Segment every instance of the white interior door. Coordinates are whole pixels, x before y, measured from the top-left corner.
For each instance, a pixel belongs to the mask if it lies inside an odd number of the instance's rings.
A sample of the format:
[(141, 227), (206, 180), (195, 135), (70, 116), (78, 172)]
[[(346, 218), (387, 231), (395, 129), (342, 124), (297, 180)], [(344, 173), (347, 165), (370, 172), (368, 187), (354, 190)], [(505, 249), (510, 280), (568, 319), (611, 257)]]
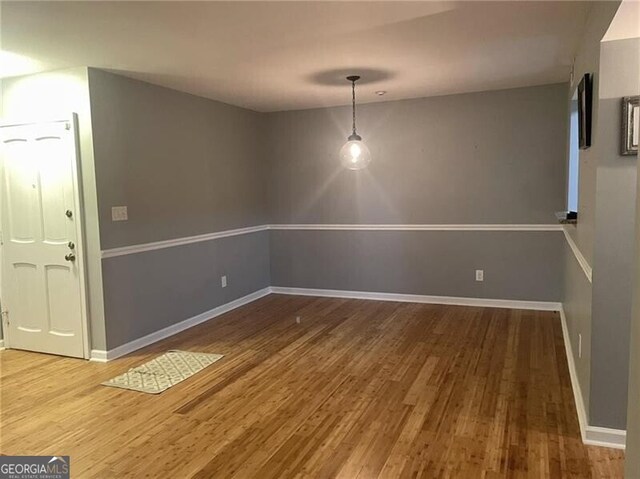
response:
[(86, 353), (85, 337), (86, 319), (82, 249), (81, 215), (77, 182), (77, 163), (75, 129), (72, 121), (65, 120), (0, 127), (0, 136), (4, 175), (2, 205), (2, 304), (5, 311), (4, 324), (5, 343), (9, 347), (83, 358)]

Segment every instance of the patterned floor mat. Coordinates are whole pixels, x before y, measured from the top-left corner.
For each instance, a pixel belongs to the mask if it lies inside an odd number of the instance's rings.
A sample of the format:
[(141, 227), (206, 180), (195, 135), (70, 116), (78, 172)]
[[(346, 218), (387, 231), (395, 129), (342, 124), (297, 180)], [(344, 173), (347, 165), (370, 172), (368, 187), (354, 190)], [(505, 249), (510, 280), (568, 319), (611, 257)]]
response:
[(153, 394), (158, 394), (193, 375), (222, 358), (224, 355), (181, 351), (177, 350), (172, 350), (121, 375), (102, 383), (102, 385), (138, 391)]

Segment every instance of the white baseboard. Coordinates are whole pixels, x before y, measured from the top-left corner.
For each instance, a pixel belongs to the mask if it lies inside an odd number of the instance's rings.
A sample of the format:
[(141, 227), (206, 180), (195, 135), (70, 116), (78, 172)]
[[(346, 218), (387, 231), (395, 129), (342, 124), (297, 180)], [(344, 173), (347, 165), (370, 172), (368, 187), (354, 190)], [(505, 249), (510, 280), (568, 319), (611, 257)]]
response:
[(589, 445), (620, 449), (624, 450), (626, 445), (626, 430), (614, 429), (588, 425), (585, 429), (585, 435), (583, 439), (584, 444)]
[(245, 296), (175, 324), (107, 351), (101, 350), (92, 350), (90, 360), (97, 362), (106, 362), (125, 355), (144, 347), (171, 336), (237, 308), (267, 295), (271, 292), (269, 287), (267, 287)]
[(551, 302), (511, 300), (419, 295), (370, 292), (335, 290), (300, 288), (273, 287), (269, 288), (272, 293), (281, 294), (359, 299), (453, 305), (484, 307), (552, 311), (560, 312), (566, 354), (583, 443), (589, 445), (600, 446), (621, 449), (625, 449), (626, 431), (622, 430), (592, 426), (588, 424), (588, 419), (579, 383), (573, 355), (564, 311), (561, 303)]
[(592, 426), (588, 424), (588, 418), (580, 386), (572, 350), (572, 346), (568, 330), (566, 316), (563, 307), (559, 308), (562, 327), (563, 337), (573, 393), (577, 411), (582, 440), (584, 444), (598, 446), (620, 449), (624, 449), (626, 441), (626, 430), (621, 430)]
[(554, 302), (527, 301), (439, 296), (369, 292), (317, 289), (298, 288), (268, 287), (168, 327), (110, 350), (91, 350), (90, 360), (96, 362), (106, 362), (125, 355), (185, 330), (271, 293), (312, 296), (378, 300), (438, 304), (537, 310), (552, 311), (561, 309), (561, 304)]
[(568, 330), (565, 312), (561, 306), (560, 311), (561, 322), (566, 355), (572, 388), (574, 396), (574, 401), (576, 406), (578, 419), (583, 442), (585, 442), (586, 438), (585, 432), (588, 425), (587, 420), (587, 416), (583, 398), (579, 382), (573, 354), (572, 347)]
[[(553, 311), (559, 311), (560, 313), (565, 349), (583, 444), (621, 449), (625, 449), (626, 431), (588, 425), (588, 418), (578, 379), (565, 313), (561, 303), (554, 302), (493, 299), (405, 294), (337, 290), (279, 287), (272, 286), (263, 289), (163, 329), (110, 350), (92, 350), (90, 361), (107, 362), (171, 336), (272, 293), (281, 294), (373, 300), (484, 307)], [(0, 349), (4, 349), (4, 341), (0, 339)]]
[(96, 362), (107, 362), (108, 358), (107, 360), (108, 352), (105, 350), (100, 350), (92, 349), (90, 352), (90, 356), (89, 361)]
[(555, 302), (511, 300), (441, 296), (371, 292), (319, 289), (280, 287), (271, 286), (271, 293), (295, 295), (327, 297), (389, 301), (468, 306), (502, 308), (553, 311), (559, 311), (562, 303)]

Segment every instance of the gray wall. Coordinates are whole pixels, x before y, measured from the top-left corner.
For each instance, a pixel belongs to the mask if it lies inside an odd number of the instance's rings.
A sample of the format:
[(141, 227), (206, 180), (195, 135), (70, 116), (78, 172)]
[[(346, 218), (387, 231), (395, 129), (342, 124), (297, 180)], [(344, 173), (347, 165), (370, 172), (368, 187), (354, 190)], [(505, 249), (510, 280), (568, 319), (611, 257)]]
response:
[[(588, 414), (590, 395), (591, 365), (591, 321), (592, 311), (591, 307), (592, 291), (592, 285), (577, 261), (574, 254), (569, 245), (565, 242), (562, 265), (563, 269), (562, 301), (566, 319), (568, 334), (570, 342), (580, 389), (584, 404), (585, 410)], [(582, 356), (579, 355), (579, 335), (582, 335)]]
[[(640, 403), (640, 195), (636, 195), (636, 207), (635, 216), (636, 222), (635, 245), (635, 267), (633, 283), (634, 283), (632, 315), (630, 334), (629, 380), (628, 395), (626, 448), (625, 467), (625, 478), (630, 479), (640, 479), (640, 407), (637, 407)], [(640, 65), (638, 65), (637, 78), (640, 78)], [(640, 182), (640, 174), (637, 178)], [(636, 189), (640, 190), (640, 184)]]
[(2, 79), (2, 116), (5, 121), (23, 120), (30, 121), (52, 118), (68, 118), (72, 112), (78, 115), (78, 126), (84, 210), (85, 258), (87, 269), (87, 282), (90, 319), (90, 337), (93, 348), (100, 349), (106, 345), (102, 289), (102, 275), (101, 271), (99, 227), (97, 214), (96, 185), (93, 148), (93, 137), (91, 119), (87, 68), (73, 68), (27, 76)]
[[(287, 112), (263, 115), (107, 73), (89, 69), (102, 245), (105, 249), (267, 223), (550, 223), (564, 203), (565, 102), (566, 84), (367, 105), (360, 108), (361, 129), (375, 156), (370, 169), (357, 173), (342, 170), (335, 157), (348, 129), (349, 109), (341, 108)], [(559, 232), (370, 232), (272, 231), (112, 258), (103, 259), (108, 349), (112, 348), (270, 285), (512, 299), (558, 301), (560, 291), (562, 236)], [(110, 207), (128, 205), (129, 221), (111, 222)], [(485, 269), (485, 282), (474, 282), (474, 269)], [(229, 275), (229, 289), (220, 289), (220, 275)]]
[[(560, 301), (563, 237), (562, 232), (427, 231), (283, 231), (271, 231), (271, 282), (273, 286), (446, 296), (541, 301)], [(485, 269), (484, 282), (475, 282), (474, 269)]]
[[(597, 127), (599, 122), (598, 117), (599, 104), (594, 99), (593, 106), (593, 144), (591, 148), (579, 151), (579, 194), (578, 203), (579, 221), (576, 227), (568, 229), (589, 264), (593, 264), (593, 249), (595, 226), (596, 173), (598, 161), (598, 137)], [(600, 61), (600, 42), (611, 22), (621, 1), (592, 2), (583, 38), (579, 43), (579, 48), (575, 58), (573, 82), (568, 91), (568, 101), (565, 105), (568, 117), (571, 106), (570, 101), (576, 88), (585, 73), (595, 73), (593, 86), (594, 98), (598, 97), (600, 78), (598, 74)]]
[[(105, 295), (105, 309), (107, 317), (107, 348), (111, 349), (135, 339), (154, 332), (269, 286), (269, 254), (268, 231), (232, 237), (105, 259), (103, 263)], [(220, 279), (222, 275), (228, 275), (228, 286), (222, 289)]]
[[(565, 115), (566, 84), (534, 87), (363, 105), (358, 108), (358, 129), (372, 151), (373, 160), (368, 169), (358, 172), (341, 169), (336, 154), (349, 131), (350, 109), (338, 108), (272, 113), (267, 116), (272, 223), (523, 224), (554, 223), (554, 212), (562, 209), (565, 201), (565, 163), (567, 119)], [(562, 234), (557, 232), (459, 232), (289, 231), (271, 232), (271, 264), (272, 284), (282, 286), (509, 299), (556, 301), (560, 299)], [(485, 282), (475, 282), (475, 269), (485, 269)]]
[(565, 115), (566, 84), (543, 86), (362, 105), (358, 107), (358, 129), (372, 152), (373, 161), (366, 170), (355, 172), (342, 169), (337, 160), (337, 153), (350, 129), (350, 108), (333, 108), (273, 113), (267, 116), (272, 221), (276, 223), (387, 223), (416, 224), (550, 223), (555, 221), (554, 212), (563, 209), (565, 202), (565, 164), (567, 119)]
[[(90, 68), (89, 73), (101, 240), (102, 250), (264, 224), (267, 220), (265, 166), (261, 156), (264, 136), (262, 117), (257, 113)], [(268, 234), (264, 232), (103, 259), (107, 349), (113, 348), (204, 312), (269, 285)], [(127, 205), (129, 221), (111, 222), (111, 207)], [(228, 278), (228, 287), (223, 289), (219, 279), (224, 273)]]
[(637, 156), (620, 156), (621, 97), (640, 94), (640, 81), (637, 74), (640, 68), (640, 39), (602, 42), (600, 61), (599, 115), (598, 128), (598, 158), (596, 186), (596, 208), (594, 245), (592, 319), (592, 366), (590, 416), (592, 425), (625, 429), (629, 355), (629, 336), (632, 301), (633, 263), (630, 259), (634, 257), (635, 243), (635, 219), (637, 164)]
[[(568, 90), (565, 100), (565, 111), (568, 119), (571, 108), (571, 100), (579, 82), (585, 73), (594, 73), (593, 130), (592, 144), (591, 148), (579, 151), (578, 222), (576, 226), (568, 226), (567, 231), (575, 241), (578, 248), (589, 264), (593, 266), (593, 248), (595, 232), (596, 185), (599, 140), (598, 136), (599, 90), (600, 42), (616, 12), (620, 1), (593, 2), (583, 37), (580, 42), (574, 65), (574, 81)], [(587, 280), (570, 248), (565, 248), (565, 256), (563, 278), (563, 305), (567, 320), (568, 331), (587, 415), (590, 416), (592, 360), (591, 354), (592, 332), (592, 285)], [(582, 334), (582, 357), (578, 357), (578, 336)], [(567, 162), (568, 160), (568, 135), (567, 137)]]
[[(262, 160), (263, 132), (261, 117), (258, 113), (94, 69), (89, 69), (91, 102), (102, 248), (106, 249), (262, 224), (266, 223), (267, 215), (266, 200), (265, 165)], [(128, 206), (128, 222), (111, 222), (111, 206)]]

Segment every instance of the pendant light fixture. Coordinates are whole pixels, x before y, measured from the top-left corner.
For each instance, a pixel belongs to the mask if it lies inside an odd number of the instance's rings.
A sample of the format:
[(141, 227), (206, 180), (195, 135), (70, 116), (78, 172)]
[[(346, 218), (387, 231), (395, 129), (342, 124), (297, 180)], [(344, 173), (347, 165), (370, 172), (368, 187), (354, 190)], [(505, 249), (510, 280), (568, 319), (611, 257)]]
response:
[(369, 150), (362, 140), (361, 136), (357, 134), (356, 125), (356, 111), (355, 88), (355, 82), (360, 79), (360, 76), (353, 75), (345, 78), (351, 82), (352, 90), (352, 134), (348, 137), (347, 141), (340, 150), (340, 157), (342, 165), (346, 168), (353, 170), (359, 170), (367, 167), (371, 160), (371, 155)]

